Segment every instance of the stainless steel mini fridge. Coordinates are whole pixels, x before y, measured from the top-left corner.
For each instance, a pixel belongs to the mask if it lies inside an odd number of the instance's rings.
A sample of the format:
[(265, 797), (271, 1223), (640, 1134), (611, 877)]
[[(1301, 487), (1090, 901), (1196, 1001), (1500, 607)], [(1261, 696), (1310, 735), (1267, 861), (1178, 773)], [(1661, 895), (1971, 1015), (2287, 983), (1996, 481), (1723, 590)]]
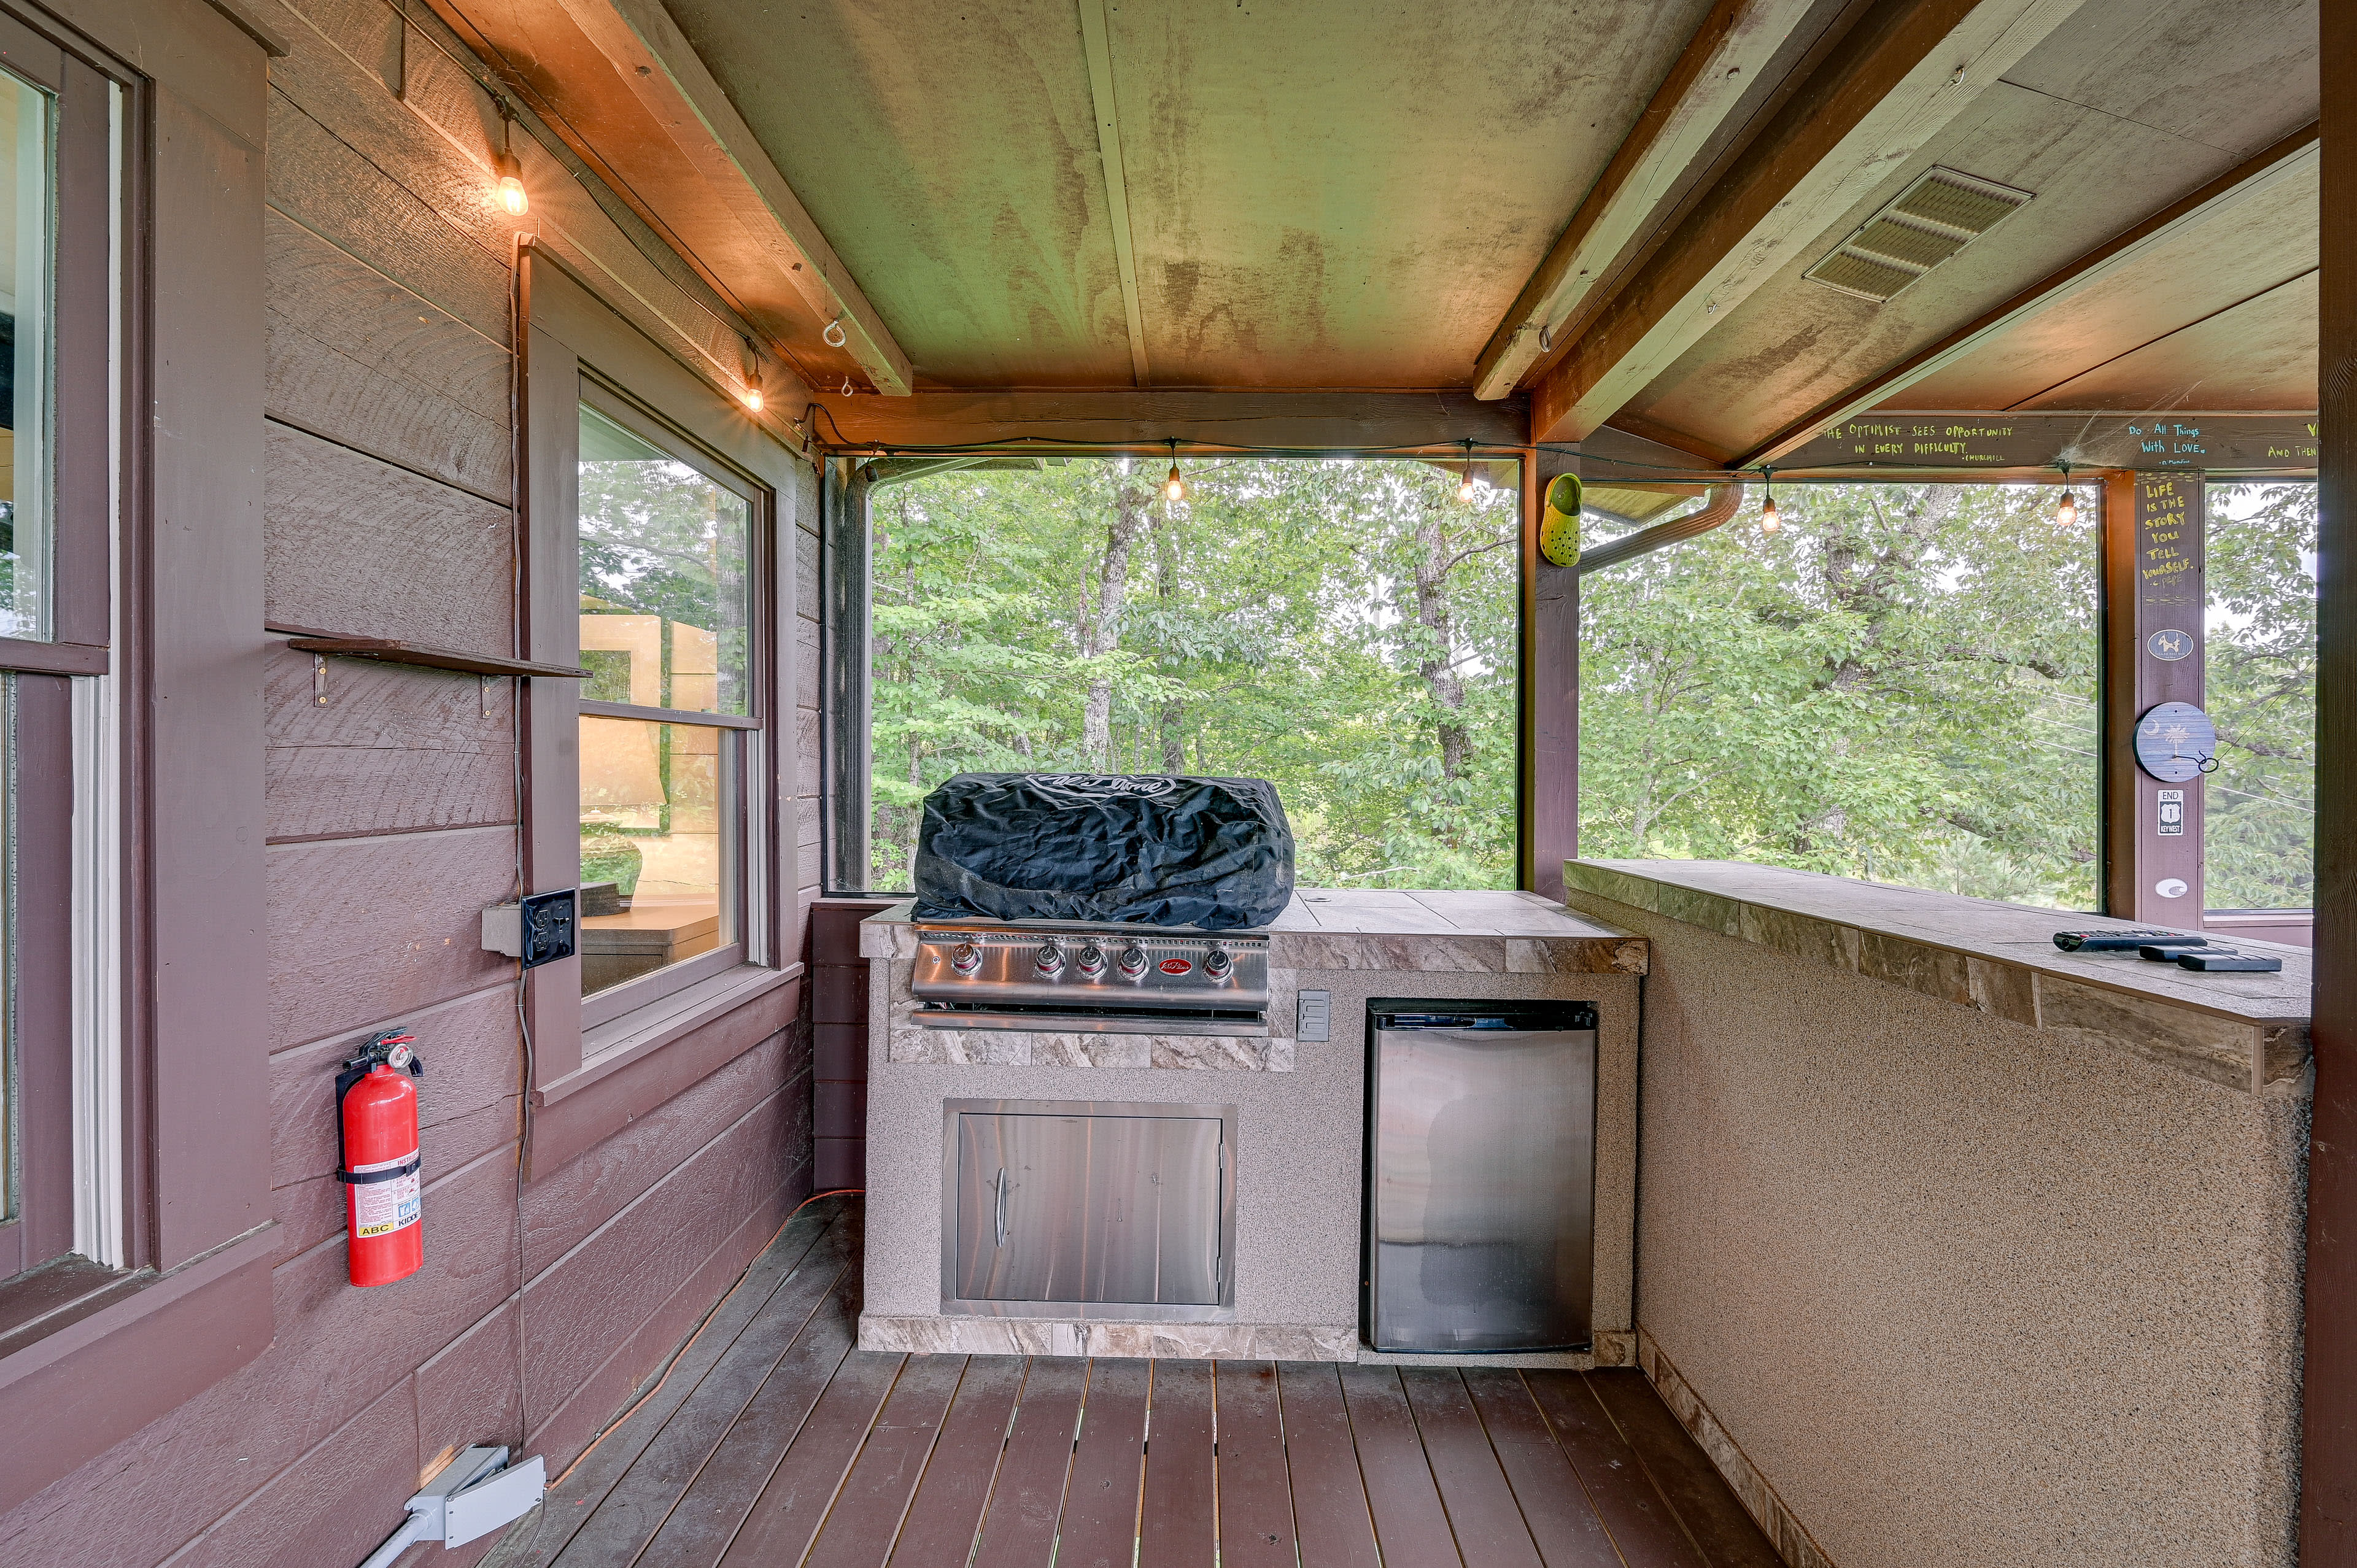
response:
[(1364, 1325), (1369, 1345), (1386, 1351), (1486, 1352), (1586, 1348), (1591, 1340), (1596, 1056), (1596, 1013), (1587, 1004), (1371, 1000)]

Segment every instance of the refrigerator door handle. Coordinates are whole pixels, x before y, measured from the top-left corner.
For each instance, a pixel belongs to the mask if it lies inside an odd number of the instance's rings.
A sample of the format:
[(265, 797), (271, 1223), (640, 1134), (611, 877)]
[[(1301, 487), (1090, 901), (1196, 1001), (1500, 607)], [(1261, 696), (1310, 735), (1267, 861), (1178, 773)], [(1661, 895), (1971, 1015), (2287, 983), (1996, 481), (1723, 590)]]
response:
[(1003, 1167), (996, 1173), (994, 1210), (995, 1245), (1003, 1249), (1006, 1241), (1006, 1173)]

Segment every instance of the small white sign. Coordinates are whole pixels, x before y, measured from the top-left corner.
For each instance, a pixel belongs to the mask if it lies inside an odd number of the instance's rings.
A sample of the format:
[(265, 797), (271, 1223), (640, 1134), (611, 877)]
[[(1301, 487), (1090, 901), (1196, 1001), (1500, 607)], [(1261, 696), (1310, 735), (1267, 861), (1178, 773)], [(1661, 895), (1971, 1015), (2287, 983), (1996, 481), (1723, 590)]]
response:
[(2171, 877), (2162, 879), (2155, 885), (2154, 892), (2161, 898), (2173, 899), (2185, 896), (2189, 890), (2189, 886), (2184, 880)]

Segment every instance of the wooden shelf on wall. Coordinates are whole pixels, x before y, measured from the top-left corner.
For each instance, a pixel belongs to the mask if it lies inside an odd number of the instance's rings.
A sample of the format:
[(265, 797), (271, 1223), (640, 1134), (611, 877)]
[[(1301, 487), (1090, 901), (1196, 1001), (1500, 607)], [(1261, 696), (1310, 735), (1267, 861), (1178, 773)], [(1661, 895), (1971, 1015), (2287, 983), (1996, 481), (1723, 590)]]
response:
[(341, 636), (321, 633), (292, 636), (286, 645), (294, 650), (318, 655), (366, 659), (483, 675), (586, 678), (589, 672), (583, 669), (503, 657), (463, 652), (395, 639)]

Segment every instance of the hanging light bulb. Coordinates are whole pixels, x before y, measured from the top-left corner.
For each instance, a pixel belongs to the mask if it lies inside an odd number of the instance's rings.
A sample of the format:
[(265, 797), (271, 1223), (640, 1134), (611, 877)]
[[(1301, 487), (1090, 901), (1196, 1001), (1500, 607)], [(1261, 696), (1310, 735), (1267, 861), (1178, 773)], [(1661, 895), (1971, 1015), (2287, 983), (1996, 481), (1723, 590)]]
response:
[(743, 337), (744, 354), (742, 361), (742, 373), (744, 378), (746, 404), (750, 411), (758, 413), (763, 408), (764, 397), (758, 354), (750, 338)]
[(2077, 509), (2075, 492), (2070, 486), (2069, 477), (2070, 467), (2067, 462), (2061, 465), (2064, 484), (2064, 489), (2056, 510), (2055, 523), (2061, 528), (2074, 528), (2077, 521)]
[(1173, 459), (1164, 488), (1165, 496), (1168, 501), (1175, 503), (1184, 499), (1185, 488), (1180, 470), (1176, 458), (1177, 441), (1173, 437), (1169, 443)]
[(499, 200), (507, 213), (515, 217), (523, 217), (529, 211), (529, 198), (522, 180), (518, 163), (511, 154), (503, 151), (494, 157), (498, 177), (496, 188)]
[(1767, 492), (1760, 516), (1760, 528), (1763, 534), (1772, 534), (1778, 532), (1781, 528), (1781, 515), (1774, 498), (1772, 489), (1772, 468), (1763, 468), (1767, 488)]
[(1461, 503), (1470, 503), (1476, 497), (1476, 488), (1470, 463), (1462, 466), (1460, 472), (1460, 481), (1456, 491), (1456, 499)]

